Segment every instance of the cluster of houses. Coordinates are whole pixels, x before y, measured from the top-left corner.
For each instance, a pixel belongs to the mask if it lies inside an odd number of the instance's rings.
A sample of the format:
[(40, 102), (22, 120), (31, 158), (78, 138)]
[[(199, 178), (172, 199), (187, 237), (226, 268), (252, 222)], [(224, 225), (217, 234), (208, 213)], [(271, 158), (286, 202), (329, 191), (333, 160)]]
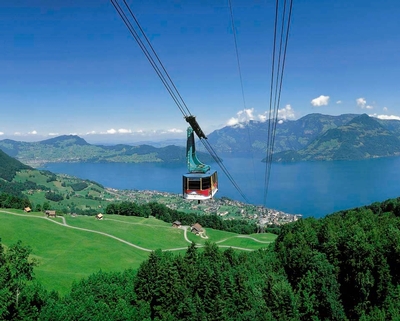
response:
[[(200, 224), (199, 223), (195, 223), (195, 224), (191, 226), (191, 232), (196, 234), (197, 235), (204, 232), (204, 230)], [(177, 228), (181, 228), (182, 225), (180, 221), (175, 221), (172, 223), (172, 227)]]

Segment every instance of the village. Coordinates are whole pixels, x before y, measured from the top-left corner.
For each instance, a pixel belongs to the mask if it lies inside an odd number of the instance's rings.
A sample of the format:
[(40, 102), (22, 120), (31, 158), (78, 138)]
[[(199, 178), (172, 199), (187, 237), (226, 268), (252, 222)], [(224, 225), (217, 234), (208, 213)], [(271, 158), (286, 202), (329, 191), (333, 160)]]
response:
[(256, 222), (261, 225), (266, 226), (272, 225), (277, 226), (296, 221), (303, 216), (300, 214), (289, 214), (281, 211), (260, 206), (251, 205), (224, 197), (220, 198), (215, 198), (199, 202), (195, 201), (190, 201), (183, 199), (181, 195), (170, 193), (157, 191), (121, 190), (107, 188), (107, 191), (115, 197), (115, 200), (128, 200), (142, 204), (150, 202), (157, 202), (163, 204), (171, 209), (187, 212), (202, 212), (207, 215), (216, 214), (228, 220), (239, 219), (245, 219)]

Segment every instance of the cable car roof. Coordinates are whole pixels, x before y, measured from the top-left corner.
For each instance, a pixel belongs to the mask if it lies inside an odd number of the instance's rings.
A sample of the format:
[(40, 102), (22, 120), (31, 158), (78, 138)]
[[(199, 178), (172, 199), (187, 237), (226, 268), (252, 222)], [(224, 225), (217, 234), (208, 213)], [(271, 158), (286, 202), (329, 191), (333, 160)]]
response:
[(213, 172), (203, 173), (189, 173), (183, 174), (184, 177), (191, 178), (203, 178), (212, 176), (212, 175), (217, 172), (215, 171), (211, 171)]

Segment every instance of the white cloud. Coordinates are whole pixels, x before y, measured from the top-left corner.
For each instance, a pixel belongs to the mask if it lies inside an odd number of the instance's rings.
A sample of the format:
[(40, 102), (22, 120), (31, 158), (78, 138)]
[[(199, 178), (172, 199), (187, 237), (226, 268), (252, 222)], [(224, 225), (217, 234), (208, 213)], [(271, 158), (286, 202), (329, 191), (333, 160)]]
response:
[(237, 113), (237, 117), (233, 117), (228, 120), (227, 125), (229, 126), (233, 126), (238, 124), (247, 122), (251, 120), (254, 120), (253, 111), (254, 113), (254, 108), (250, 108), (252, 109), (246, 109), (242, 110)]
[(282, 120), (293, 119), (295, 118), (295, 115), (293, 110), (290, 104), (289, 104), (284, 107), (286, 108), (279, 109), (278, 112), (278, 119)]
[(173, 128), (166, 131), (169, 133), (182, 133), (183, 131), (184, 130)]
[(359, 98), (357, 99), (356, 100), (357, 106), (361, 107), (362, 109), (365, 108), (366, 104), (366, 102), (365, 98)]
[(0, 136), (5, 134), (4, 133), (4, 132), (0, 132)]
[(315, 107), (319, 107), (321, 106), (328, 105), (329, 99), (331, 97), (327, 96), (321, 95), (320, 96), (312, 100), (311, 99), (311, 104)]
[(125, 129), (121, 128), (122, 129), (118, 129), (118, 133), (122, 134), (126, 134), (131, 133), (133, 132), (129, 129)]
[[(258, 114), (255, 116), (254, 108), (250, 109), (246, 109), (238, 112), (237, 117), (233, 117), (228, 120), (227, 126), (236, 126), (243, 127), (243, 123), (253, 120), (257, 119), (258, 121), (263, 122), (267, 121), (270, 117), (269, 116), (269, 111), (267, 111), (262, 114)], [(278, 110), (278, 119), (286, 120), (295, 118), (295, 114), (290, 104), (285, 106), (285, 107)]]
[(130, 129), (126, 129), (122, 128), (117, 130), (113, 128), (108, 130), (104, 133), (103, 131), (101, 134), (118, 134), (116, 133), (121, 134), (128, 134), (132, 133), (132, 130)]
[(238, 124), (239, 122), (238, 118), (235, 118), (233, 117), (229, 119), (227, 123), (227, 126), (233, 126)]
[(260, 115), (257, 116), (260, 122), (264, 122), (269, 118), (264, 114)]
[(358, 106), (362, 109), (373, 109), (374, 107), (370, 105), (367, 105), (366, 99), (361, 97), (357, 99), (356, 100), (357, 106)]
[(33, 132), (28, 132), (28, 135), (36, 135), (37, 133), (37, 131), (35, 130), (31, 131)]
[(388, 108), (387, 107), (383, 107), (383, 111), (388, 111)]
[(60, 134), (58, 133), (49, 133), (48, 136), (57, 136)]
[(283, 120), (282, 119), (278, 121), (278, 124), (282, 124), (283, 122)]
[(86, 135), (93, 135), (97, 134), (97, 132), (93, 130), (94, 131), (87, 132)]
[(368, 115), (371, 117), (373, 117), (384, 120), (400, 120), (400, 116), (392, 115), (377, 115), (376, 113), (372, 115)]
[(341, 104), (342, 102), (343, 101), (339, 100), (335, 103), (337, 104)]

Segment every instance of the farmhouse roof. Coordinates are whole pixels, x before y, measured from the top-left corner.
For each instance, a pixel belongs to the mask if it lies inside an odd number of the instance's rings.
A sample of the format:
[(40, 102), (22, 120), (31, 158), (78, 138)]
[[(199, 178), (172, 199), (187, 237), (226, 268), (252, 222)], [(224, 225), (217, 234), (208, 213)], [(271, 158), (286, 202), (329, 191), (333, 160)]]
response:
[(201, 225), (199, 223), (195, 223), (195, 224), (191, 226), (191, 230), (196, 230), (197, 232), (201, 232), (203, 230)]

